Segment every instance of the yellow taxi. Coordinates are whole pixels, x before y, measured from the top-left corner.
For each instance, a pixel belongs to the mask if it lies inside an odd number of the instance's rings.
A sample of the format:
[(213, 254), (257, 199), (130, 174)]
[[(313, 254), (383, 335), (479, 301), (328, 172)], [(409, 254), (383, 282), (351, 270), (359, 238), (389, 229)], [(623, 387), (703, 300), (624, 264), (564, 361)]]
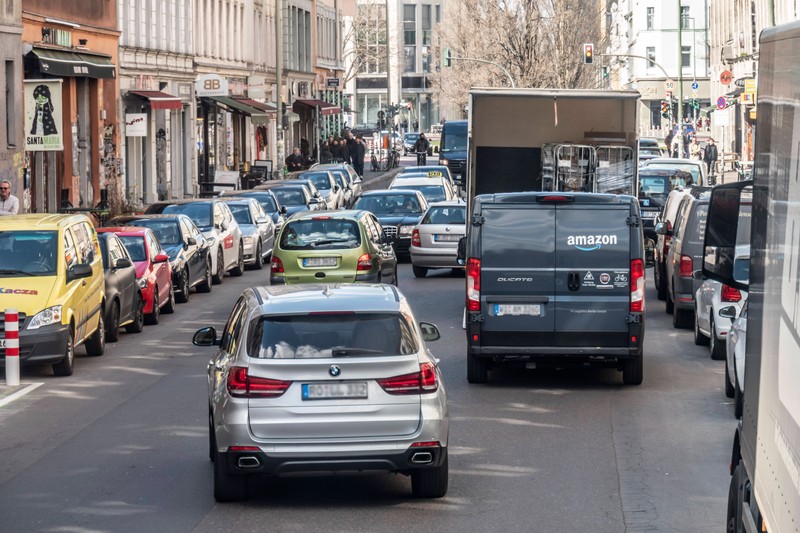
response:
[[(94, 226), (85, 215), (28, 214), (0, 217), (0, 315), (7, 309), (16, 309), (19, 314), (19, 346), (20, 364), (51, 364), (55, 376), (68, 376), (73, 373), (75, 347), (83, 343), (89, 356), (99, 356), (104, 353), (105, 343), (103, 316), (104, 292), (104, 275), (102, 258)], [(5, 324), (0, 322), (0, 364), (5, 365)]]

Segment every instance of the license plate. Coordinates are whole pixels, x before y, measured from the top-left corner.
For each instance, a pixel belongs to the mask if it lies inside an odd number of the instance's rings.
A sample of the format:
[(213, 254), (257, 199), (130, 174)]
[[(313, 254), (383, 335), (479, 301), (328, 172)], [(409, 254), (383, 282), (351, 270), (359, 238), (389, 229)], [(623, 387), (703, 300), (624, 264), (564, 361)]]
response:
[(494, 316), (541, 316), (541, 305), (537, 304), (494, 304)]
[(367, 382), (342, 382), (340, 383), (328, 383), (302, 384), (302, 400), (348, 399), (363, 399), (367, 398)]
[(337, 262), (336, 258), (332, 257), (315, 257), (311, 258), (303, 258), (303, 267), (329, 267), (336, 266)]
[(440, 234), (442, 235), (434, 234), (434, 242), (455, 242), (459, 241), (462, 235), (454, 234)]
[(643, 211), (642, 214), (642, 218), (647, 219), (654, 219), (657, 217), (658, 213), (657, 211)]

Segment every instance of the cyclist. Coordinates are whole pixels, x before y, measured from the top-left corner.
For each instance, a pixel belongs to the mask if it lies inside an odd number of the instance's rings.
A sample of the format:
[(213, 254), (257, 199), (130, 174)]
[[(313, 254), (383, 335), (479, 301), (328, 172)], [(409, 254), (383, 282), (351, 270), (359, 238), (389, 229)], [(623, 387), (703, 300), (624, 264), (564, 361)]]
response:
[(430, 144), (426, 137), (424, 133), (421, 133), (414, 145), (414, 150), (417, 155), (417, 165), (426, 165), (426, 158), (427, 154)]

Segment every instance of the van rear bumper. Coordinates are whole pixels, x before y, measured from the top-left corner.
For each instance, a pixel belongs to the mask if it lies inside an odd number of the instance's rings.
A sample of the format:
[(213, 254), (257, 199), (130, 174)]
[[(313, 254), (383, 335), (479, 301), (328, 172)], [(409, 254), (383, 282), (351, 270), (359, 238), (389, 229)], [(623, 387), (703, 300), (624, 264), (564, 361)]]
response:
[[(56, 363), (65, 357), (69, 326), (59, 324), (47, 326), (31, 331), (20, 331), (19, 338), (20, 350), (20, 365)], [(5, 349), (0, 348), (0, 366), (5, 366)]]
[(642, 353), (642, 347), (549, 347), (533, 346), (527, 347), (513, 346), (469, 346), (469, 354), (484, 357), (506, 356), (534, 358), (556, 356), (567, 358), (590, 358), (603, 357), (609, 359), (623, 359), (635, 357)]

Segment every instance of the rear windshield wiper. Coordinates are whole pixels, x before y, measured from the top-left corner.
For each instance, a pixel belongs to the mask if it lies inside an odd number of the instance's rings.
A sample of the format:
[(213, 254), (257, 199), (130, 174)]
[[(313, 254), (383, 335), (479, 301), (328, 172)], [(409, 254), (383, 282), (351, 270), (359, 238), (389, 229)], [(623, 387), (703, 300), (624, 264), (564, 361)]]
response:
[(356, 356), (379, 355), (384, 353), (383, 351), (377, 350), (359, 348), (344, 347), (340, 348), (332, 348), (332, 357), (345, 357)]

